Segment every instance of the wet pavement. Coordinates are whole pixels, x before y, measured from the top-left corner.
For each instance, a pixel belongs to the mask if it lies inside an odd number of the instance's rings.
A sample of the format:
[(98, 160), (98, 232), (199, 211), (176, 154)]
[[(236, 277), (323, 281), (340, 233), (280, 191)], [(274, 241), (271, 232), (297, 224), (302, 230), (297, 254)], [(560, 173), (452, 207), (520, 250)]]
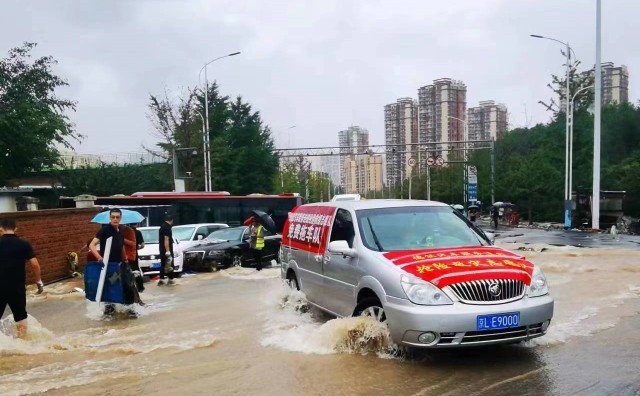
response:
[[(603, 236), (584, 238), (555, 231), (508, 229), (497, 234), (497, 244), (524, 255), (541, 266), (548, 277), (556, 303), (554, 317), (547, 335), (525, 344), (474, 349), (420, 352), (406, 357), (395, 354), (382, 326), (363, 318), (336, 319), (306, 307), (303, 294), (287, 290), (280, 282), (278, 267), (259, 271), (237, 268), (215, 273), (183, 277), (177, 286), (155, 286), (149, 282), (142, 296), (150, 306), (139, 309), (140, 317), (132, 320), (120, 315), (109, 321), (74, 288), (83, 286), (77, 279), (48, 286), (45, 296), (30, 295), (28, 309), (31, 315), (30, 341), (13, 339), (11, 317), (0, 320), (0, 395), (43, 394), (58, 395), (374, 395), (640, 395), (640, 250), (633, 238), (610, 242)], [(591, 248), (551, 245), (565, 239)]]

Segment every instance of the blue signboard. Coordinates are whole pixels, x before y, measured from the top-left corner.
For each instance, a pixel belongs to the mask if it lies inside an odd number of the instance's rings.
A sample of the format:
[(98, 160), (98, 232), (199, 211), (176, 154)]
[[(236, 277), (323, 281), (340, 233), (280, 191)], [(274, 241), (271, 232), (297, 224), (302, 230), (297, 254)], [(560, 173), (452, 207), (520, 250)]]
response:
[(471, 183), (469, 184), (468, 185), (468, 200), (471, 201), (477, 201), (477, 184), (475, 183)]

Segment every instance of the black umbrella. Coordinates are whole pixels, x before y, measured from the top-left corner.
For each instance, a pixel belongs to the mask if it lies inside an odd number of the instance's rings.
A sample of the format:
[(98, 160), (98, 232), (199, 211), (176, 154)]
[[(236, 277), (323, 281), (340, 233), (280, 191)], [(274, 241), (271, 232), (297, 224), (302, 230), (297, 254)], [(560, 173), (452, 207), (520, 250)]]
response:
[(277, 234), (278, 232), (274, 221), (269, 215), (262, 211), (258, 210), (252, 210), (251, 212), (261, 225), (270, 232), (274, 234)]

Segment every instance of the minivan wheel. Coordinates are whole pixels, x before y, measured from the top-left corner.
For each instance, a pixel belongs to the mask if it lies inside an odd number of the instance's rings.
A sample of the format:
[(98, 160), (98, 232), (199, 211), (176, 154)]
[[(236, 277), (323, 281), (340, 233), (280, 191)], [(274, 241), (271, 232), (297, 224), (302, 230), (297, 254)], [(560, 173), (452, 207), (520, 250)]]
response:
[(359, 304), (356, 310), (356, 316), (368, 316), (373, 318), (382, 323), (386, 323), (387, 318), (382, 305), (377, 298), (366, 298)]
[(296, 275), (294, 273), (290, 273), (287, 277), (287, 283), (290, 288), (294, 290), (298, 290), (299, 292), (300, 288), (297, 279)]

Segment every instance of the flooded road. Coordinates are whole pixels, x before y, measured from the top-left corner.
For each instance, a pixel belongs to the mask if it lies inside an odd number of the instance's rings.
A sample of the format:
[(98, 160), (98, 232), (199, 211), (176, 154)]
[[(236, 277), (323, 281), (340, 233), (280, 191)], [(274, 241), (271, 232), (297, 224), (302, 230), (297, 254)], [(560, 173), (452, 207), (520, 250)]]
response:
[(30, 340), (22, 341), (12, 338), (13, 320), (5, 315), (0, 324), (0, 395), (43, 393), (50, 395), (140, 395), (145, 394), (180, 395), (401, 395), (640, 395), (640, 257), (638, 249), (589, 249), (518, 243), (505, 239), (497, 243), (511, 250), (528, 249), (520, 252), (542, 266), (547, 275), (556, 304), (554, 318), (547, 334), (526, 344), (462, 350), (434, 351), (407, 356), (394, 354), (382, 326), (362, 318), (335, 319), (305, 306), (303, 296), (287, 289), (280, 283), (278, 267), (258, 272), (240, 267), (217, 273), (183, 277), (177, 286), (158, 287), (149, 282), (142, 296), (150, 306), (140, 309), (140, 318), (131, 320), (119, 317), (106, 322), (74, 287), (83, 286), (76, 280), (50, 285), (44, 296), (30, 296), (28, 309), (32, 317)]

